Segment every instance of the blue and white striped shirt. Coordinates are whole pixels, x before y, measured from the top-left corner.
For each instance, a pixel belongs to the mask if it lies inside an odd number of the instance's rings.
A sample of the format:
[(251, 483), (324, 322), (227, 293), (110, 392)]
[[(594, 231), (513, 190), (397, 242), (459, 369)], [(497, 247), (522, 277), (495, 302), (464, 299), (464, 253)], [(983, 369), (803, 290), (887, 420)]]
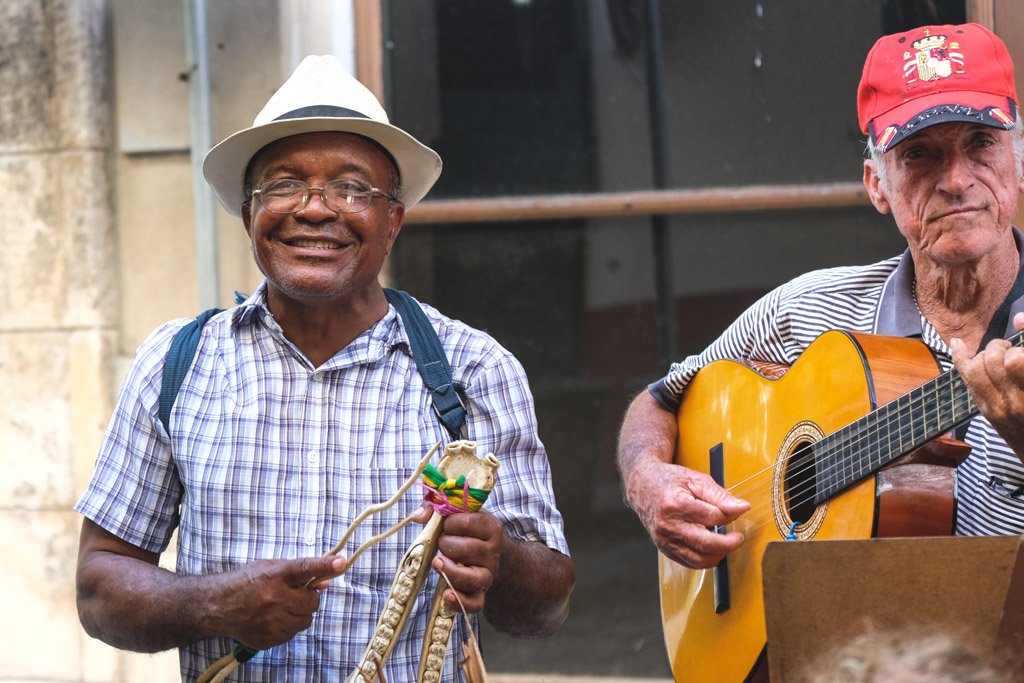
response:
[[(353, 519), (369, 505), (387, 500), (438, 440), (448, 441), (410, 354), (406, 332), (395, 309), (317, 369), (285, 337), (264, 303), (265, 284), (243, 304), (213, 317), (204, 328), (195, 361), (177, 398), (167, 434), (157, 416), (163, 362), (172, 336), (188, 320), (177, 320), (160, 327), (140, 346), (124, 382), (90, 482), (76, 509), (106, 530), (152, 553), (165, 551), (176, 527), (180, 528), (177, 571), (185, 576), (221, 572), (254, 560), (324, 555), (335, 545)], [(538, 437), (532, 396), (521, 364), (490, 336), (423, 306), (452, 364), (455, 382), (465, 386), (468, 414), (465, 437), (476, 441), (479, 454), (493, 452), (500, 461), (497, 485), (485, 505), (512, 538), (539, 542), (568, 555), (560, 514), (555, 506), (546, 452)], [(352, 671), (369, 642), (402, 555), (420, 529), (412, 524), (361, 556), (352, 568), (323, 592), (312, 626), (285, 644), (262, 652), (231, 676), (236, 681), (314, 681), (342, 679)], [(429, 605), (438, 577), (432, 570), (384, 672), (389, 681), (415, 680)], [(412, 490), (391, 510), (371, 516), (357, 530), (342, 556), (414, 511), (422, 501)], [(194, 680), (211, 662), (232, 650), (230, 639), (210, 639), (181, 649), (181, 670), (184, 680)], [(444, 668), (444, 680), (460, 680), (461, 643), (467, 640), (463, 622), (458, 619)]]
[[(921, 339), (935, 354), (943, 372), (953, 367), (949, 350), (937, 332), (919, 311), (913, 297), (913, 263), (908, 253), (867, 266), (831, 268), (807, 273), (771, 291), (754, 304), (701, 353), (672, 364), (667, 375), (647, 388), (666, 409), (677, 411), (683, 391), (700, 368), (717, 359), (742, 359), (791, 365), (820, 334), (835, 329)], [(957, 535), (1016, 535), (1024, 533), (1024, 464), (982, 415), (971, 420), (965, 439), (973, 451), (956, 472)], [(1024, 309), (1024, 297), (1012, 303), (1010, 317)], [(1021, 233), (1014, 231), (1019, 253), (1024, 253)], [(1008, 337), (1015, 331), (1010, 322), (1004, 334)]]

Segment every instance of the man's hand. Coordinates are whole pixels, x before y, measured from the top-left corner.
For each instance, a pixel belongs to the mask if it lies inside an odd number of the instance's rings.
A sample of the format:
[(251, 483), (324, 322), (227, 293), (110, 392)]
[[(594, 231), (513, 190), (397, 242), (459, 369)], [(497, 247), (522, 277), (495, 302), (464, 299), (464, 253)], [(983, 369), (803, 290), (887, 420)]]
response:
[(344, 570), (345, 562), (340, 556), (289, 560), (261, 560), (247, 564), (218, 576), (217, 598), (213, 604), (213, 610), (203, 625), (214, 633), (229, 635), (239, 642), (258, 649), (265, 649), (288, 641), (298, 633), (308, 628), (319, 605), (319, 589), (326, 587), (326, 581), (307, 588), (306, 584), (315, 577), (336, 574)]
[(744, 538), (737, 532), (719, 534), (707, 528), (731, 522), (749, 509), (749, 503), (733, 496), (720, 487), (707, 475), (673, 464), (678, 432), (675, 414), (664, 408), (647, 392), (642, 392), (632, 402), (626, 414), (620, 433), (617, 457), (627, 502), (635, 511), (659, 550), (670, 559), (692, 568), (706, 568), (716, 565), (724, 555), (740, 546)]
[(673, 560), (691, 568), (713, 567), (728, 553), (739, 547), (743, 541), (742, 533), (734, 532), (720, 534), (708, 528), (730, 523), (749, 509), (750, 504), (733, 496), (717, 485), (708, 475), (673, 464), (660, 462), (651, 462), (636, 466), (626, 484), (628, 500), (661, 553)]
[[(1011, 345), (1009, 341), (998, 339), (992, 341), (982, 350), (971, 358), (965, 344), (959, 339), (951, 339), (949, 344), (954, 365), (966, 383), (971, 395), (980, 411), (1023, 461), (1024, 459), (1024, 348)], [(1014, 318), (1014, 325), (1017, 330), (1024, 330), (1024, 314), (1018, 313)]]
[(498, 573), (505, 539), (499, 521), (488, 513), (480, 512), (451, 514), (444, 519), (438, 546), (440, 553), (433, 559), (432, 567), (447, 576), (452, 586), (444, 591), (444, 600), (452, 608), (459, 612), (459, 599), (467, 613), (478, 613), (484, 610), (486, 592), (490, 587)]

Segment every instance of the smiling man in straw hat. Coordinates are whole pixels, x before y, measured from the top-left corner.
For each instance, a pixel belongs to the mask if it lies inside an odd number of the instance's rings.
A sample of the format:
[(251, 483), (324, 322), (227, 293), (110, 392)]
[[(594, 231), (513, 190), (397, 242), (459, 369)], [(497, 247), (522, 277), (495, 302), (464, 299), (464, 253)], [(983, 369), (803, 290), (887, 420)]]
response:
[[(416, 533), (415, 525), (382, 542), (327, 587), (305, 588), (310, 579), (347, 570), (345, 558), (327, 554), (361, 510), (392, 496), (435, 442), (450, 438), (435, 412), (410, 350), (409, 324), (390, 303), (377, 278), (401, 228), (405, 211), (425, 196), (442, 169), (438, 155), (390, 122), (376, 99), (331, 57), (307, 57), (248, 128), (225, 139), (208, 153), (203, 171), (224, 207), (241, 218), (266, 281), (246, 301), (211, 318), (202, 329), (197, 352), (166, 423), (160, 419), (160, 386), (171, 338), (189, 321), (177, 320), (157, 329), (139, 349), (120, 393), (90, 484), (76, 507), (84, 516), (77, 577), (80, 615), (87, 632), (119, 648), (151, 652), (179, 646), (183, 679), (192, 680), (237, 642), (263, 650), (240, 671), (245, 680), (338, 680), (353, 670), (371, 639), (403, 553)], [(500, 630), (522, 635), (547, 635), (564, 620), (575, 576), (552, 493), (548, 462), (537, 432), (531, 395), (521, 365), (489, 336), (420, 304), (439, 338), (466, 410), (464, 436), (501, 459), (499, 482), (483, 511), (446, 516), (435, 566), (452, 581), (445, 601), (485, 615)], [(384, 672), (389, 681), (414, 681), (430, 602), (422, 592)], [(357, 543), (383, 531), (401, 518), (397, 513), (369, 518), (355, 535)], [(156, 565), (175, 528), (180, 532), (176, 573)], [(460, 676), (455, 648), (448, 648), (445, 681)], [(408, 495), (398, 502), (404, 516), (416, 510), (420, 497)], [(439, 575), (431, 571), (427, 581), (431, 594)]]

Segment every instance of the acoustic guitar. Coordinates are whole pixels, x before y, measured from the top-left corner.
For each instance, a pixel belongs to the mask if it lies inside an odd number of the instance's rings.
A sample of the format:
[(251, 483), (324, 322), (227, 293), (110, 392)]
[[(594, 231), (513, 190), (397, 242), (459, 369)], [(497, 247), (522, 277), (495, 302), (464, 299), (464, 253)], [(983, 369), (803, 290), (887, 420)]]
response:
[(930, 350), (921, 341), (831, 330), (818, 337), (791, 367), (718, 360), (701, 369), (686, 389), (678, 414), (679, 434), (676, 463), (714, 476), (718, 483), (751, 503), (751, 509), (729, 527), (744, 534), (745, 543), (714, 568), (694, 571), (662, 556), (659, 561), (663, 630), (675, 681), (723, 682), (767, 680), (766, 644), (761, 561), (766, 545), (771, 541), (937, 535), (949, 535), (954, 525), (953, 468), (967, 457), (970, 447), (943, 434), (975, 416), (977, 409), (957, 371), (942, 372)]

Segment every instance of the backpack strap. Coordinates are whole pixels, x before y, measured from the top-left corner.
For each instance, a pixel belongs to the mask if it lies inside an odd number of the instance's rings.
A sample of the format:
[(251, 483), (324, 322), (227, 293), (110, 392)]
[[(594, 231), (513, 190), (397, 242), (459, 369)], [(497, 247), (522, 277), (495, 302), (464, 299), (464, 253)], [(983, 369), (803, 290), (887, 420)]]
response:
[(158, 415), (166, 431), (170, 431), (169, 422), (170, 414), (180, 388), (192, 364), (200, 340), (202, 328), (209, 319), (224, 309), (212, 308), (203, 312), (179, 330), (173, 337), (165, 359), (159, 402)]
[(387, 299), (397, 310), (408, 332), (411, 352), (421, 377), (431, 393), (434, 411), (453, 439), (459, 439), (466, 417), (466, 410), (461, 391), (453, 382), (452, 369), (436, 332), (418, 302), (409, 294), (401, 290), (384, 289)]

